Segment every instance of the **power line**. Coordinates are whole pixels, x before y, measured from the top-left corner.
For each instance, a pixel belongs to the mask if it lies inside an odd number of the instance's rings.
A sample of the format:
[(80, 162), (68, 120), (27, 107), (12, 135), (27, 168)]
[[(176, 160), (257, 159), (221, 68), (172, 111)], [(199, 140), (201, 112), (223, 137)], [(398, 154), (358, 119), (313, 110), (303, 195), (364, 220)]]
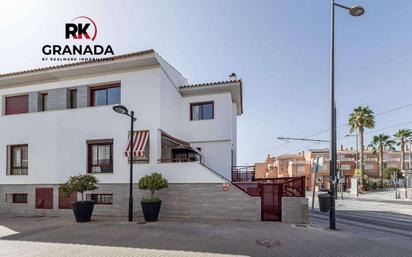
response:
[(327, 140), (317, 139), (301, 138), (284, 137), (278, 137), (279, 140), (283, 140), (287, 142), (290, 140), (295, 141), (307, 141), (320, 143), (321, 142), (331, 142)]
[[(399, 110), (404, 109), (404, 108), (412, 106), (412, 103), (410, 103), (401, 106), (389, 109), (375, 114), (375, 117), (378, 116), (382, 115)], [(321, 130), (316, 132), (313, 134), (306, 136), (305, 138), (314, 136), (322, 134), (330, 131), (330, 129), (324, 129), (326, 130)], [(350, 125), (346, 123), (338, 126), (336, 127), (339, 128), (348, 126)], [(307, 133), (299, 133), (301, 134), (296, 134), (299, 135), (304, 135)]]
[[(297, 142), (295, 141), (293, 142), (285, 142), (255, 153), (247, 156), (243, 158), (249, 158), (278, 148), (287, 145), (287, 144)], [(386, 110), (379, 113), (375, 114), (375, 117), (406, 108), (412, 106), (412, 102), (404, 105)], [(375, 131), (383, 130), (391, 128), (408, 124), (412, 123), (412, 121), (407, 121), (409, 122), (406, 122), (390, 126), (384, 128), (380, 128), (365, 132), (364, 134), (369, 134)], [(314, 132), (314, 133), (304, 137), (304, 139), (307, 139), (314, 136), (320, 135), (322, 134), (330, 131), (330, 129), (324, 129), (326, 130), (322, 130)], [(349, 124), (342, 124), (337, 126), (337, 128), (339, 128), (349, 126)], [(290, 137), (301, 135), (309, 134), (309, 132), (307, 133), (301, 133), (293, 135)], [(342, 139), (345, 137), (342, 137), (338, 139)], [(320, 143), (322, 142), (317, 142)]]

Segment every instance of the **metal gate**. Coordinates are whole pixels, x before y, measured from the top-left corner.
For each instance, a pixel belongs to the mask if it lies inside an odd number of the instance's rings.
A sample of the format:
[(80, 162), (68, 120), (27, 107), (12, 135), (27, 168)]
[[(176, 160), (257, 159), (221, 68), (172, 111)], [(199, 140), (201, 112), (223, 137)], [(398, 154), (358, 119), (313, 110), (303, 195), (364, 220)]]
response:
[(259, 186), (261, 198), (261, 220), (266, 221), (281, 221), (281, 214), (282, 194), (283, 188), (282, 184), (266, 183), (259, 183)]
[(305, 197), (305, 177), (287, 177), (283, 178), (263, 179), (256, 179), (255, 182), (237, 183), (233, 183), (238, 187), (249, 195), (253, 197), (259, 196), (261, 199), (261, 220), (266, 221), (281, 221), (282, 213), (282, 197)]

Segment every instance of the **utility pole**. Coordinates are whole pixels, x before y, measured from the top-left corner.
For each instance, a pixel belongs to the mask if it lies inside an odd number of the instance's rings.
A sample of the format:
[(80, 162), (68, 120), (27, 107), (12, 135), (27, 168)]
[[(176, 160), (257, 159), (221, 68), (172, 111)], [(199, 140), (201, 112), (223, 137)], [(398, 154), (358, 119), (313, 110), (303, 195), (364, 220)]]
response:
[(334, 71), (335, 65), (335, 47), (334, 43), (335, 39), (335, 6), (345, 9), (353, 16), (359, 16), (363, 15), (365, 11), (363, 7), (356, 5), (352, 7), (348, 7), (334, 2), (336, 0), (331, 0), (331, 14), (330, 21), (331, 19), (330, 36), (330, 93), (331, 129), (330, 152), (330, 171), (331, 193), (331, 205), (329, 219), (329, 223), (330, 229), (336, 229), (335, 208), (336, 181), (336, 126), (336, 112), (335, 89), (335, 75)]

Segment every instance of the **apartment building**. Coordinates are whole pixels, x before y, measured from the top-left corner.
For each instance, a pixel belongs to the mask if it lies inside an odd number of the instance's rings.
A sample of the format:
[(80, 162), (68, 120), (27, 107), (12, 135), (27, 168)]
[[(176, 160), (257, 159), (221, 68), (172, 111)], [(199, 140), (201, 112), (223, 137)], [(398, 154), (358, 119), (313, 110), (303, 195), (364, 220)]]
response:
[[(320, 188), (329, 188), (329, 160), (329, 150), (325, 148), (326, 149), (309, 149), (302, 153), (281, 155), (278, 157), (270, 157), (263, 163), (259, 163), (259, 166), (256, 166), (256, 177), (264, 177), (264, 175), (267, 171), (272, 177), (299, 176), (305, 176), (307, 188), (313, 188), (313, 173), (312, 175), (313, 161), (318, 157), (323, 157), (322, 170), (319, 170), (316, 176)], [(356, 150), (352, 148), (344, 148), (342, 144), (337, 152), (337, 165), (344, 175), (344, 186), (347, 187), (350, 185), (350, 180), (354, 175), (356, 167), (356, 158), (357, 160)], [(370, 149), (365, 149), (364, 154), (364, 174), (370, 177), (379, 177), (379, 161), (378, 154)], [(401, 153), (398, 151), (385, 151), (383, 157), (383, 168), (392, 167), (400, 168), (400, 157)], [(406, 154), (406, 159), (408, 160), (408, 154)], [(287, 160), (287, 164), (283, 161)]]
[[(264, 163), (255, 163), (255, 178), (268, 178), (289, 177), (304, 176), (304, 174), (309, 173), (311, 168), (310, 163), (305, 158), (304, 152), (296, 154), (286, 154), (275, 157), (272, 157), (269, 155)], [(307, 180), (306, 185), (311, 181)]]
[[(169, 182), (169, 188), (160, 192), (163, 203), (161, 216), (252, 219), (260, 220), (259, 199), (251, 198), (230, 184), (231, 169), (236, 163), (237, 144), (236, 140), (237, 118), (243, 113), (242, 90), (242, 81), (233, 74), (225, 81), (189, 85), (184, 77), (153, 50), (148, 50), (101, 60), (55, 66), (0, 75), (0, 90), (2, 110), (0, 125), (2, 132), (0, 139), (0, 211), (27, 214), (52, 214), (67, 213), (70, 203), (79, 198), (78, 194), (66, 198), (58, 191), (58, 185), (64, 182), (71, 176), (81, 173), (91, 173), (99, 179), (99, 188), (93, 192), (87, 192), (87, 198), (95, 201), (95, 213), (126, 215), (128, 202), (129, 161), (133, 161), (135, 184), (141, 176), (159, 171)], [(116, 104), (121, 104), (134, 111), (137, 119), (133, 133), (129, 130), (130, 122), (127, 117), (114, 112), (111, 107)], [(139, 201), (145, 193), (138, 190), (136, 185), (134, 194), (136, 213), (140, 212)], [(129, 143), (132, 135), (136, 144), (131, 147)], [(239, 207), (249, 209), (239, 214)], [(127, 154), (133, 146), (133, 157)], [(225, 204), (231, 199), (234, 204)]]

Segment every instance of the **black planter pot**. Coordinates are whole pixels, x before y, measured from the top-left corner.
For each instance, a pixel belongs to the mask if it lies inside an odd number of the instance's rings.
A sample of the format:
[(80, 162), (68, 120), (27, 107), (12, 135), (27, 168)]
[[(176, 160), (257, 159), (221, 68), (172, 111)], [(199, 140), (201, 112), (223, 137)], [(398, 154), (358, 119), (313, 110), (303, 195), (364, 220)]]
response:
[(90, 201), (78, 201), (73, 203), (72, 202), (72, 207), (75, 218), (77, 222), (90, 222), (94, 207), (94, 202)]
[(161, 201), (155, 202), (144, 202), (142, 201), (141, 203), (145, 221), (148, 222), (153, 222), (158, 220), (161, 204), (162, 203)]

